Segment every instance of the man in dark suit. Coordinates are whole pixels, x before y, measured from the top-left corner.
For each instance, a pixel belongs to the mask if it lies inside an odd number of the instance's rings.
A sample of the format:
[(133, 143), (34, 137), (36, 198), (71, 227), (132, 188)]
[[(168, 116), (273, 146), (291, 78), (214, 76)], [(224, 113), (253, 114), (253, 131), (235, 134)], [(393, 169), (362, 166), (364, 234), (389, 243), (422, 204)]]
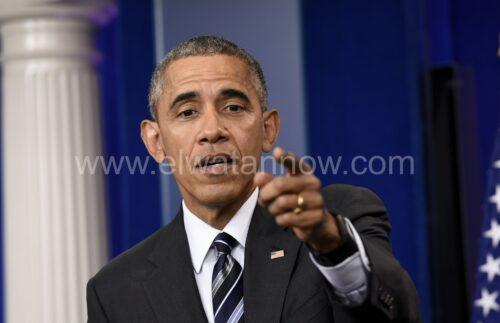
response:
[(88, 282), (87, 297), (89, 322), (243, 322), (419, 322), (418, 296), (410, 279), (392, 254), (389, 238), (390, 226), (385, 208), (380, 200), (368, 190), (345, 185), (331, 185), (321, 189), (321, 183), (308, 166), (292, 153), (277, 147), (273, 152), (274, 159), (286, 167), (287, 176), (275, 176), (262, 172), (256, 174), (262, 152), (270, 152), (276, 140), (280, 125), (278, 110), (267, 108), (267, 92), (262, 71), (259, 65), (247, 52), (230, 42), (219, 37), (201, 36), (188, 40), (169, 52), (156, 69), (151, 83), (150, 104), (153, 120), (144, 120), (141, 125), (141, 136), (151, 156), (160, 163), (167, 159), (172, 169), (183, 198), (181, 209), (173, 222), (113, 260)]

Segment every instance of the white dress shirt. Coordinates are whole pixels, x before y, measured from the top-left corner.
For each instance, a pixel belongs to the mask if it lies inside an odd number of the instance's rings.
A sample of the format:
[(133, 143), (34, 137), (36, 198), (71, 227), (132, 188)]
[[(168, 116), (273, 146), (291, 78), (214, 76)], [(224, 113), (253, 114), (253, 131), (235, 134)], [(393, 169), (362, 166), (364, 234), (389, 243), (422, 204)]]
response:
[[(257, 203), (259, 191), (257, 187), (252, 194), (222, 230), (215, 229), (203, 221), (189, 210), (183, 200), (182, 204), (184, 221), (195, 277), (203, 307), (209, 323), (214, 322), (212, 299), (212, 276), (213, 268), (216, 262), (216, 253), (212, 245), (214, 238), (221, 232), (225, 232), (231, 235), (238, 243), (233, 249), (231, 254), (244, 269), (244, 256), (246, 239), (254, 209)], [(310, 255), (313, 262), (333, 287), (335, 293), (343, 304), (350, 306), (359, 305), (366, 299), (369, 265), (362, 242), (351, 223), (347, 221), (348, 225), (348, 230), (358, 246), (358, 251), (338, 265), (330, 267), (322, 266), (315, 261), (314, 257)]]

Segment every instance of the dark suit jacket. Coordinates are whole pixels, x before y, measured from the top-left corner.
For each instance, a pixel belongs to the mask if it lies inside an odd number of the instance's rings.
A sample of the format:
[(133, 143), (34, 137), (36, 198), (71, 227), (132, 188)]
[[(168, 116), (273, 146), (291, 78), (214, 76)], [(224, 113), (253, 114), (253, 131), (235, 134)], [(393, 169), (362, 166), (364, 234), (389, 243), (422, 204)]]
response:
[[(278, 226), (268, 211), (257, 205), (250, 226), (245, 249), (244, 286), (244, 321), (249, 322), (381, 322), (387, 321), (419, 322), (418, 297), (415, 288), (408, 275), (392, 254), (389, 238), (390, 226), (385, 208), (377, 196), (367, 189), (344, 185), (331, 185), (323, 189), (326, 208), (333, 212), (348, 217), (356, 228), (362, 239), (372, 267), (369, 286), (369, 296), (362, 306), (348, 308), (340, 305), (329, 284), (310, 260), (307, 246), (293, 235), (290, 230)], [(87, 298), (89, 323), (107, 322), (207, 322), (194, 276), (182, 215), (180, 211), (173, 222), (113, 260), (89, 281), (87, 288)], [(270, 251), (282, 249), (286, 252), (284, 257), (270, 260)]]

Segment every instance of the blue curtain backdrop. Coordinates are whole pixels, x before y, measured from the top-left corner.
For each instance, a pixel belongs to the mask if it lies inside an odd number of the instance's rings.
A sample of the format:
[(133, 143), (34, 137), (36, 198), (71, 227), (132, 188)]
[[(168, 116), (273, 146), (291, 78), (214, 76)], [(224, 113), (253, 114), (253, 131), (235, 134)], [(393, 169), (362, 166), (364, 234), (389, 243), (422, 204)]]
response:
[[(140, 137), (140, 122), (149, 116), (147, 97), (150, 77), (155, 66), (153, 15), (153, 1), (118, 1), (119, 13), (116, 19), (101, 32), (99, 44), (104, 55), (104, 63), (100, 66), (101, 70), (103, 97), (103, 126), (106, 158), (114, 157), (117, 161), (122, 157), (128, 157), (131, 163), (137, 158), (144, 162), (149, 157)], [(108, 221), (110, 236), (111, 255), (115, 256), (139, 242), (161, 227), (160, 198), (160, 188), (159, 177), (152, 172), (157, 171), (156, 162), (150, 158), (145, 174), (141, 175), (138, 170), (133, 174), (129, 173), (125, 166), (119, 174), (110, 173), (107, 177), (108, 207)]]
[[(414, 280), (420, 295), (424, 322), (431, 322), (427, 245), (424, 180), (425, 174), (423, 165), (420, 85), (420, 78), (424, 68), (420, 41), (422, 33), (420, 17), (421, 10), (416, 1), (371, 1), (303, 1), (303, 25), (309, 148), (309, 153), (314, 156), (342, 156), (344, 163), (339, 174), (320, 174), (324, 183), (347, 183), (369, 187), (385, 201), (393, 227), (392, 241), (395, 254)], [(366, 157), (381, 156), (386, 160), (391, 156), (411, 156), (414, 160), (414, 174), (355, 175), (350, 168), (351, 159), (359, 155)], [(374, 169), (379, 170), (382, 165), (379, 161)]]

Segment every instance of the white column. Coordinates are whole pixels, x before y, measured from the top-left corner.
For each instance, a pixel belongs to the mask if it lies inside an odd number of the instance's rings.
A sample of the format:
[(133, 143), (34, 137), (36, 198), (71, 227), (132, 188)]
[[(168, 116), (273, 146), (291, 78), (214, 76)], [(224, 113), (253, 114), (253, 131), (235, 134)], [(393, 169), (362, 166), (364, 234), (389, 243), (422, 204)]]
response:
[(102, 154), (99, 87), (95, 64), (99, 58), (94, 43), (96, 24), (105, 20), (112, 8), (108, 2), (86, 1), (40, 1), (0, 0), (0, 18), (2, 82), (2, 136), (4, 285), (6, 322), (72, 323), (86, 321), (85, 282), (107, 261), (107, 235), (105, 216), (104, 179), (102, 169), (98, 167), (93, 174), (88, 170), (82, 174), (76, 161), (88, 156), (91, 161)]

